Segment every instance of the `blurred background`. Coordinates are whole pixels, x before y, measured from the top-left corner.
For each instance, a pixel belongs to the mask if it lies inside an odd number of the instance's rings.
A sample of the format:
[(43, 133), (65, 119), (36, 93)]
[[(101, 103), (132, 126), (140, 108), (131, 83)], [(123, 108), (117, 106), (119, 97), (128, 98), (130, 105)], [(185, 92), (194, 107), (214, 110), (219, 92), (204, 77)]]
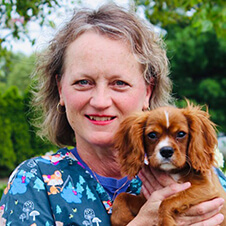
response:
[[(50, 41), (54, 34), (64, 22), (70, 18), (74, 10), (84, 6), (94, 8), (108, 1), (86, 0), (29, 0), (20, 1), (0, 0), (0, 142), (1, 146), (0, 153), (0, 195), (9, 175), (16, 166), (26, 159), (49, 152), (57, 150), (56, 147), (36, 136), (35, 129), (30, 122), (34, 116), (29, 105), (32, 81), (30, 76), (35, 66), (36, 54), (44, 50), (46, 45)], [(155, 30), (162, 36), (166, 43), (168, 55), (171, 65), (171, 77), (174, 83), (173, 94), (179, 107), (184, 106), (184, 97), (198, 104), (207, 105), (213, 121), (217, 124), (219, 145), (218, 159), (221, 167), (224, 172), (226, 167), (223, 161), (226, 157), (226, 79), (225, 74), (226, 48), (226, 2), (222, 0), (195, 0), (189, 1), (167, 0), (119, 0), (114, 2), (124, 7), (136, 10), (137, 14), (144, 19), (149, 21), (155, 26)]]

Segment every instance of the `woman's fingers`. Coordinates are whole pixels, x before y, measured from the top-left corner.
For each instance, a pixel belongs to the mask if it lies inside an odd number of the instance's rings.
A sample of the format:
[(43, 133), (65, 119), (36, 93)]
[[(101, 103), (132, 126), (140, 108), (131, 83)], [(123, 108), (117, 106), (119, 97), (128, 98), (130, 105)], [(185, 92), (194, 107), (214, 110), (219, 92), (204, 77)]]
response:
[(150, 199), (153, 201), (162, 201), (166, 198), (168, 198), (168, 197), (177, 193), (183, 191), (187, 189), (191, 186), (190, 182), (188, 182), (181, 184), (175, 183), (168, 186), (164, 188), (157, 191), (153, 192)]
[(212, 200), (204, 202), (192, 207), (182, 216), (177, 217), (176, 221), (178, 225), (186, 225), (201, 226), (203, 225), (214, 226), (218, 225), (223, 221), (224, 217), (222, 217), (222, 214), (218, 214), (223, 206), (224, 201), (225, 200), (221, 198), (217, 198)]
[(218, 214), (213, 217), (209, 219), (198, 223), (192, 224), (192, 226), (217, 226), (221, 224), (223, 222), (224, 218), (223, 214)]
[(141, 191), (145, 198), (148, 199), (153, 191), (152, 189), (152, 192), (149, 188), (148, 190), (143, 184), (141, 190)]
[[(168, 197), (186, 189), (192, 185), (188, 182), (183, 184), (178, 184), (168, 175), (166, 173), (155, 170), (146, 165), (140, 170), (139, 176), (143, 183), (142, 192), (147, 200), (145, 207), (146, 211), (150, 211), (154, 214), (163, 200)], [(181, 225), (204, 226), (215, 226), (219, 225), (223, 222), (224, 216), (221, 214), (219, 214), (221, 208), (223, 207), (224, 199), (220, 198), (217, 198), (212, 200), (201, 203), (191, 208), (184, 214), (176, 218), (177, 225)]]
[(141, 169), (141, 170), (138, 175), (140, 179), (141, 179), (143, 184), (142, 189), (142, 191), (147, 200), (151, 194), (155, 191), (167, 186), (175, 182), (170, 176), (163, 172), (157, 171), (153, 169), (146, 165)]
[(146, 165), (144, 170), (144, 168), (140, 171), (138, 175), (141, 180), (143, 185), (142, 186), (142, 191), (144, 194), (146, 198), (147, 200), (148, 198), (154, 191), (162, 188), (160, 184), (158, 182), (154, 177), (151, 172), (151, 171), (146, 169), (147, 167)]
[(196, 220), (197, 220), (199, 221), (195, 221), (198, 223), (188, 223), (190, 222), (185, 220), (181, 221), (177, 221), (177, 225), (183, 225), (200, 226), (217, 226), (221, 224), (224, 220), (224, 218), (223, 214), (217, 214), (213, 216), (212, 217), (205, 220), (203, 220), (199, 218), (199, 220), (198, 219), (196, 216)]
[[(176, 193), (184, 190), (190, 187), (190, 183), (179, 184), (175, 183), (171, 185), (161, 189), (157, 191), (154, 191), (147, 200), (147, 201), (142, 207), (139, 213), (133, 222), (135, 224), (129, 224), (132, 225), (150, 225), (150, 218), (153, 226), (158, 224), (158, 213), (159, 207), (162, 201), (163, 200), (168, 197)], [(135, 222), (140, 222), (136, 224), (135, 223)], [(142, 224), (139, 223), (142, 222)]]
[(199, 214), (197, 215), (202, 215), (206, 213), (211, 212), (215, 210), (221, 209), (222, 208), (224, 203), (224, 199), (222, 198), (215, 198), (215, 199), (201, 203), (197, 205), (190, 208), (186, 213), (187, 216), (193, 216)]
[(156, 170), (150, 167), (149, 168), (149, 169), (154, 177), (162, 187), (165, 187), (170, 185), (176, 182), (178, 181), (173, 180), (172, 177), (168, 176), (170, 175), (162, 171)]

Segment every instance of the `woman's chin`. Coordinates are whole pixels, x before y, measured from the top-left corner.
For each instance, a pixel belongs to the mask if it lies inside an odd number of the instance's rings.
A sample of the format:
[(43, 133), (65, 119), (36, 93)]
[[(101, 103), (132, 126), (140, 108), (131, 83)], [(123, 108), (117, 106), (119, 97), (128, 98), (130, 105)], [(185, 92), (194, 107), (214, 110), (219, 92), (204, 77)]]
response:
[(89, 142), (91, 143), (95, 146), (103, 147), (108, 148), (113, 147), (113, 139), (112, 139), (108, 137), (100, 137), (96, 138)]

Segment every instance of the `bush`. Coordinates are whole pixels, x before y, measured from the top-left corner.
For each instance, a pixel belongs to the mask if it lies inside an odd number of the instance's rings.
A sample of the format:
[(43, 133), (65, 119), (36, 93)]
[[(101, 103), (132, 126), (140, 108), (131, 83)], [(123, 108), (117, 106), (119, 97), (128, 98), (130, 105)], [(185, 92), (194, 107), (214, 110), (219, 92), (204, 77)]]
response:
[(53, 145), (45, 142), (39, 138), (35, 134), (35, 129), (30, 123), (32, 115), (27, 113), (31, 111), (29, 104), (29, 93), (23, 96), (19, 92), (17, 87), (11, 87), (3, 94), (0, 93), (0, 142), (1, 146), (0, 157), (0, 177), (8, 177), (15, 167), (25, 160), (37, 156), (42, 155), (47, 152), (51, 150), (55, 149)]
[(1, 187), (0, 185), (0, 200), (2, 196), (5, 188), (6, 188), (6, 185), (2, 185)]

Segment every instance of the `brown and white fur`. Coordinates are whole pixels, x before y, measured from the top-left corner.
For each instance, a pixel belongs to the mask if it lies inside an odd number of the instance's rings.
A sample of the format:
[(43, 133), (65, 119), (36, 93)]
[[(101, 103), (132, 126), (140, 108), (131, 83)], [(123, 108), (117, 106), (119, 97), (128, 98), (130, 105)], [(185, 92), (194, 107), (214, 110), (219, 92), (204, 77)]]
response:
[[(122, 173), (131, 177), (133, 177), (137, 174), (144, 164), (145, 154), (150, 166), (154, 168), (168, 173), (180, 183), (191, 181), (191, 187), (164, 200), (161, 204), (159, 210), (159, 225), (170, 226), (176, 225), (175, 218), (178, 214), (184, 213), (187, 209), (199, 203), (219, 197), (226, 199), (226, 194), (213, 170), (215, 163), (214, 155), (217, 141), (214, 123), (210, 121), (208, 113), (202, 110), (199, 106), (194, 106), (188, 103), (187, 107), (183, 109), (179, 109), (174, 107), (162, 107), (148, 112), (144, 112), (129, 116), (122, 123), (115, 137), (115, 143), (118, 150)], [(138, 196), (134, 196), (126, 193), (121, 193), (116, 199), (113, 205), (113, 211), (111, 219), (113, 226), (120, 226), (125, 225), (135, 217), (146, 200), (142, 195)], [(226, 217), (226, 203), (220, 212)], [(226, 225), (226, 220), (220, 225)]]

